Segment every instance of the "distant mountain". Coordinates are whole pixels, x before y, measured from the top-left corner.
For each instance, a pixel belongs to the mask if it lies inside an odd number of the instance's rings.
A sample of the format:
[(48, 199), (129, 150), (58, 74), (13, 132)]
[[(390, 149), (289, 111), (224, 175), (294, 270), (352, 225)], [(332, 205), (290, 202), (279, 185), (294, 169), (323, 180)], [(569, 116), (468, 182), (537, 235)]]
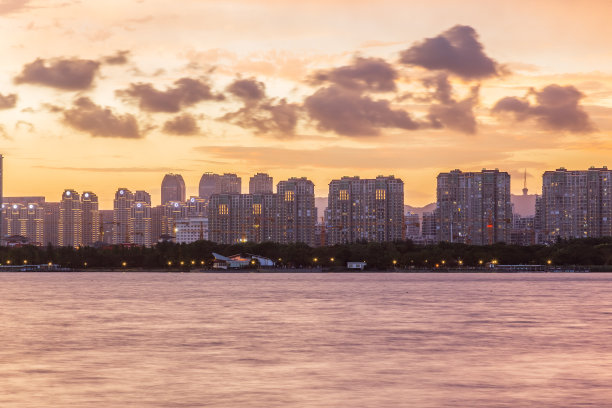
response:
[(404, 212), (405, 214), (409, 212), (418, 214), (422, 219), (422, 213), (432, 212), (434, 211), (436, 207), (436, 203), (431, 203), (421, 207), (416, 207), (409, 205), (404, 205)]

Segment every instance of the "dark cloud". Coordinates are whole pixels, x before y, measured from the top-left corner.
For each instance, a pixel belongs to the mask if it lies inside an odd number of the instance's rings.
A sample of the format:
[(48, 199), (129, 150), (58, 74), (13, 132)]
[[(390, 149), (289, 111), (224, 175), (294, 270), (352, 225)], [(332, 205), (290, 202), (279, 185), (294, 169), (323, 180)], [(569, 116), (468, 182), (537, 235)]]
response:
[(141, 132), (137, 120), (133, 115), (129, 114), (122, 115), (116, 114), (109, 108), (96, 105), (88, 97), (80, 97), (74, 103), (72, 108), (64, 111), (64, 119), (65, 123), (78, 130), (86, 132), (95, 137), (111, 137), (137, 139), (145, 136)]
[(265, 98), (265, 83), (260, 82), (253, 78), (246, 79), (237, 79), (233, 82), (227, 87), (227, 91), (246, 102), (254, 102), (259, 101)]
[(130, 51), (124, 50), (122, 51), (118, 51), (113, 55), (107, 56), (102, 58), (102, 62), (112, 65), (122, 65), (127, 63), (128, 62), (128, 58), (130, 54)]
[(166, 121), (163, 127), (164, 132), (176, 135), (183, 135), (185, 136), (198, 134), (200, 131), (197, 121), (192, 115), (186, 113), (186, 114), (179, 115), (170, 120)]
[(400, 110), (393, 110), (388, 100), (374, 100), (360, 92), (347, 89), (333, 85), (318, 90), (312, 95), (306, 98), (304, 105), (310, 117), (317, 122), (319, 129), (333, 131), (341, 135), (354, 136), (371, 136), (379, 134), (381, 128), (388, 128), (417, 129), (420, 125), (413, 120), (407, 112)]
[(13, 108), (16, 106), (17, 100), (18, 98), (16, 94), (8, 94), (6, 95), (0, 94), (0, 110), (3, 109), (8, 109)]
[(48, 86), (66, 90), (83, 90), (88, 89), (92, 86), (93, 80), (99, 68), (100, 63), (96, 61), (83, 59), (59, 59), (47, 61), (42, 59), (38, 59), (33, 62), (25, 65), (20, 75), (14, 79), (17, 84), (26, 83)]
[(163, 112), (174, 113), (178, 112), (183, 108), (197, 104), (199, 102), (207, 100), (221, 100), (225, 98), (221, 95), (213, 94), (210, 86), (206, 83), (200, 80), (185, 77), (174, 82), (174, 86), (162, 91), (155, 89), (152, 84), (146, 83), (141, 83), (131, 84), (128, 89), (117, 91), (117, 95), (129, 99), (137, 100), (141, 109), (145, 111), (154, 112)]
[(478, 40), (478, 36), (475, 30), (469, 26), (457, 25), (435, 37), (426, 39), (401, 52), (399, 61), (405, 64), (420, 66), (430, 70), (445, 70), (467, 80), (480, 79), (499, 75), (502, 70), (498, 63), (485, 54), (482, 45)]
[(529, 119), (535, 119), (542, 128), (554, 130), (562, 130), (579, 133), (590, 132), (596, 130), (588, 115), (580, 104), (581, 99), (585, 96), (572, 85), (564, 86), (551, 84), (539, 91), (531, 89), (524, 98), (506, 97), (499, 100), (492, 109), (493, 114), (509, 113), (518, 121), (523, 121)]
[(253, 78), (246, 79), (237, 79), (226, 88), (228, 92), (242, 100), (244, 107), (234, 112), (228, 113), (219, 119), (247, 129), (254, 129), (256, 133), (262, 134), (271, 133), (275, 133), (279, 136), (287, 136), (293, 134), (299, 118), (300, 107), (297, 104), (289, 103), (284, 99), (278, 100), (266, 97), (265, 84)]
[(479, 91), (479, 87), (472, 87), (470, 95), (464, 99), (459, 101), (455, 100), (453, 96), (453, 88), (446, 74), (439, 74), (433, 77), (427, 78), (422, 83), (427, 87), (435, 87), (429, 99), (436, 102), (429, 106), (428, 118), (433, 128), (447, 128), (469, 134), (475, 134), (477, 129), (477, 124), (473, 109), (478, 102)]
[(351, 65), (344, 66), (324, 71), (320, 71), (315, 74), (313, 78), (314, 83), (330, 82), (353, 90), (366, 90), (376, 92), (391, 92), (396, 90), (396, 86), (395, 82), (398, 76), (397, 72), (389, 63), (382, 59), (378, 58), (367, 58), (357, 57)]
[(281, 136), (287, 136), (293, 134), (299, 118), (300, 107), (297, 104), (289, 103), (284, 99), (277, 101), (273, 99), (269, 99), (260, 103), (247, 105), (240, 110), (226, 114), (220, 119), (244, 128), (253, 129), (258, 133), (262, 134), (269, 133), (275, 133)]

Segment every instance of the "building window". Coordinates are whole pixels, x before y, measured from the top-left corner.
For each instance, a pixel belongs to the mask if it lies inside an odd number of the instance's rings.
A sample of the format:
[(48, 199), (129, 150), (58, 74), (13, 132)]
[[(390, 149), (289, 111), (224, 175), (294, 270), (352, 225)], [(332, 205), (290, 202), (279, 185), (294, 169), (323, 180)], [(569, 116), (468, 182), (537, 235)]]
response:
[(219, 205), (218, 209), (219, 215), (228, 215), (229, 213), (227, 204), (219, 204)]
[(377, 189), (376, 192), (376, 199), (379, 200), (385, 200), (386, 198), (386, 190), (382, 189)]
[(294, 201), (294, 192), (292, 191), (286, 191), (285, 194), (285, 200), (286, 202), (290, 202)]
[(261, 204), (253, 204), (253, 214), (256, 215), (260, 215), (261, 213)]
[(339, 193), (339, 200), (347, 200), (349, 199), (349, 195), (348, 190), (340, 190)]

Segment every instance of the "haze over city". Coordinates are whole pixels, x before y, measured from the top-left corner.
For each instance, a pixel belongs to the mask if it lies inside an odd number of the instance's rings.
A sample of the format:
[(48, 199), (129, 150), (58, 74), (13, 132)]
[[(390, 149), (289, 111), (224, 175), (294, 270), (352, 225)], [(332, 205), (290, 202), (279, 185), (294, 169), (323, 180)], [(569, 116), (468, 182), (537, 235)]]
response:
[(458, 167), (467, 172), (496, 167), (513, 175), (512, 193), (520, 195), (524, 168), (531, 193), (540, 190), (542, 172), (563, 166), (577, 169), (606, 165), (610, 156), (612, 57), (606, 40), (612, 35), (609, 19), (612, 3), (599, 1), (582, 8), (569, 1), (495, 3), (440, 1), (382, 2), (306, 0), (298, 4), (275, 1), (183, 1), (171, 11), (165, 1), (68, 2), (14, 0), (0, 2), (3, 65), (0, 69), (0, 141), (5, 158), (4, 196), (42, 195), (57, 201), (65, 188), (97, 192), (103, 208), (109, 208), (118, 185), (148, 190), (158, 202), (161, 177), (168, 172), (182, 173), (187, 185), (187, 195), (197, 195), (198, 180), (204, 171), (233, 172), (244, 178), (263, 170), (278, 180), (307, 175), (314, 182), (317, 196), (326, 196), (329, 180), (345, 175), (368, 177), (390, 173), (405, 180), (405, 203), (422, 206), (435, 201), (435, 176)]

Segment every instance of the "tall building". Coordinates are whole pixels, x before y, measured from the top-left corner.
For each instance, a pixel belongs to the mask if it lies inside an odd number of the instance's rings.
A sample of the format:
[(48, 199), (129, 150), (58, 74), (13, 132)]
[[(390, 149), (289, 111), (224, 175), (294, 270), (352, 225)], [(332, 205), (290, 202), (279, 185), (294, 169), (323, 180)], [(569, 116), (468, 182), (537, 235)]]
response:
[(188, 199), (186, 203), (187, 208), (186, 210), (187, 212), (186, 217), (200, 217), (207, 216), (207, 210), (208, 200), (198, 197), (193, 196)]
[(62, 199), (60, 205), (58, 236), (59, 245), (64, 246), (77, 247), (83, 245), (82, 224), (82, 207), (79, 195), (75, 190), (69, 189), (66, 189), (62, 195)]
[(199, 185), (199, 198), (209, 199), (212, 194), (227, 194), (234, 193), (241, 194), (241, 178), (232, 173), (226, 173), (222, 175), (207, 172), (202, 175)]
[(60, 212), (61, 202), (45, 202), (41, 204), (44, 211), (44, 237), (43, 244), (46, 245), (59, 246), (60, 244), (59, 238), (60, 220)]
[(269, 194), (273, 193), (273, 178), (265, 173), (258, 173), (250, 178), (249, 183), (249, 194)]
[(210, 240), (218, 243), (229, 244), (251, 241), (258, 242), (255, 236), (255, 223), (253, 219), (254, 212), (261, 211), (261, 207), (254, 208), (253, 201), (253, 195), (247, 194), (213, 194), (210, 198), (208, 209), (208, 235)]
[(357, 177), (343, 177), (338, 180), (332, 180), (329, 185), (328, 206), (328, 220), (329, 226), (328, 237), (330, 245), (360, 241), (377, 242), (400, 240), (404, 238), (404, 219), (403, 215), (404, 203), (404, 186), (403, 181), (392, 176), (387, 177), (379, 176), (375, 179), (361, 179)]
[(88, 246), (92, 245), (100, 240), (100, 216), (99, 212), (98, 199), (97, 195), (92, 192), (85, 192), (81, 195), (82, 221), (83, 236), (82, 241), (83, 245)]
[(113, 208), (113, 233), (112, 244), (122, 244), (131, 242), (133, 224), (131, 221), (131, 213), (134, 200), (133, 192), (125, 188), (120, 188), (116, 191)]
[(132, 225), (132, 232), (130, 238), (130, 242), (141, 246), (150, 247), (152, 244), (152, 229), (151, 208), (149, 203), (140, 201), (134, 203), (131, 210), (130, 220)]
[(436, 240), (437, 229), (436, 220), (437, 216), (436, 211), (432, 212), (426, 212), (422, 214), (421, 231), (422, 242), (425, 244), (433, 244)]
[(463, 172), (459, 170), (454, 170), (448, 173), (440, 173), (437, 178), (437, 241), (443, 241), (482, 245), (492, 244), (496, 242), (509, 242), (512, 225), (512, 210), (510, 188), (510, 174), (495, 169), (478, 172)]
[(183, 178), (180, 174), (174, 174), (170, 173), (165, 175), (162, 181), (161, 188), (161, 204), (164, 205), (171, 201), (175, 201), (184, 202), (186, 197), (186, 191), (185, 184)]
[(180, 219), (176, 221), (176, 243), (191, 243), (200, 240), (208, 240), (208, 218), (200, 216), (198, 217), (191, 217)]
[(407, 239), (416, 240), (421, 236), (420, 218), (418, 214), (409, 212), (405, 216), (406, 233), (405, 236)]
[(542, 197), (539, 203), (539, 213), (542, 232), (542, 241), (547, 242), (553, 242), (558, 239), (612, 236), (612, 171), (606, 167), (598, 168), (592, 167), (587, 170), (569, 171), (564, 168), (560, 168), (554, 171), (546, 171), (543, 175)]
[(23, 204), (13, 203), (15, 204), (5, 205), (4, 208), (5, 228), (6, 228), (5, 232), (7, 237), (18, 235), (25, 236), (25, 232), (21, 228), (22, 224), (21, 220)]
[(162, 220), (165, 210), (165, 206), (160, 205), (151, 208), (151, 236), (152, 244), (156, 244), (159, 240), (162, 234)]
[(151, 196), (149, 193), (143, 190), (136, 190), (134, 194), (134, 201), (137, 202), (141, 202), (146, 203), (150, 206), (152, 205)]
[(288, 180), (279, 182), (277, 185), (278, 215), (276, 229), (276, 241), (280, 243), (305, 243), (311, 246), (316, 245), (315, 232), (317, 220), (317, 213), (315, 205), (314, 188), (313, 182), (304, 177), (298, 178), (293, 177)]
[(113, 218), (114, 210), (99, 210), (100, 222), (100, 241), (106, 244), (113, 244), (113, 235), (114, 227)]

